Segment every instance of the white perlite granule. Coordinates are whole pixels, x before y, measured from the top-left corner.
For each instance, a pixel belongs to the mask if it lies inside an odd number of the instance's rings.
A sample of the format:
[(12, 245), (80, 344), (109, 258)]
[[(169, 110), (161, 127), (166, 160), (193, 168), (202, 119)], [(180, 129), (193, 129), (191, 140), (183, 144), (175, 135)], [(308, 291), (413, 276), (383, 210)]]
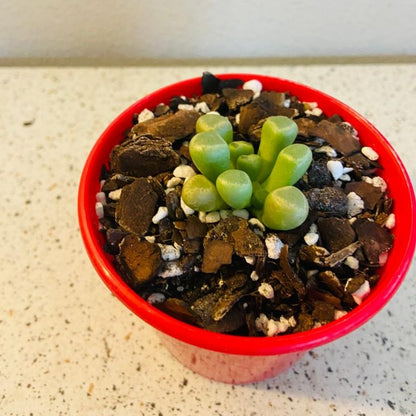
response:
[(351, 192), (347, 195), (348, 201), (348, 216), (350, 217), (354, 217), (362, 212), (364, 208), (364, 202), (359, 195), (358, 196), (355, 192)]
[(269, 284), (264, 282), (260, 284), (260, 285), (258, 288), (258, 292), (267, 299), (273, 299), (274, 297), (274, 292), (273, 287)]
[(158, 224), (163, 218), (167, 217), (168, 213), (168, 208), (165, 206), (160, 206), (158, 209), (158, 210), (154, 216), (152, 217), (152, 221), (154, 224)]
[(162, 303), (166, 300), (166, 298), (164, 294), (155, 292), (156, 293), (152, 293), (147, 299), (147, 302), (151, 304), (155, 304)]
[(267, 249), (268, 257), (275, 260), (279, 258), (281, 250), (284, 245), (283, 243), (276, 234), (268, 234), (265, 240), (265, 244)]
[(293, 316), (287, 319), (282, 317), (277, 321), (273, 319), (269, 319), (265, 314), (261, 313), (257, 319), (256, 317), (255, 323), (256, 327), (259, 332), (263, 332), (267, 336), (274, 336), (287, 331), (290, 327), (294, 327), (296, 325), (296, 321)]
[(181, 255), (181, 250), (180, 246), (176, 246), (167, 244), (164, 244), (158, 243), (161, 252), (161, 256), (164, 261), (171, 261), (179, 259)]
[(331, 174), (334, 179), (335, 180), (339, 179), (344, 173), (344, 168), (343, 164), (339, 161), (338, 161), (331, 160), (327, 162), (327, 168)]
[(141, 123), (154, 118), (154, 113), (148, 109), (146, 108), (139, 114), (138, 119), (138, 123)]
[(185, 164), (181, 164), (174, 169), (173, 174), (175, 177), (185, 179), (190, 177), (196, 175), (196, 173), (192, 167), (188, 165)]
[(379, 156), (377, 152), (372, 148), (368, 146), (363, 146), (361, 149), (362, 154), (368, 158), (370, 160), (374, 161), (378, 160)]
[(254, 94), (253, 99), (257, 98), (260, 94), (262, 90), (263, 87), (261, 82), (259, 80), (253, 79), (248, 81), (243, 84), (242, 88), (246, 90), (250, 90), (253, 91)]
[(180, 200), (180, 205), (183, 211), (187, 216), (192, 215), (195, 211), (191, 208), (184, 202), (182, 198)]

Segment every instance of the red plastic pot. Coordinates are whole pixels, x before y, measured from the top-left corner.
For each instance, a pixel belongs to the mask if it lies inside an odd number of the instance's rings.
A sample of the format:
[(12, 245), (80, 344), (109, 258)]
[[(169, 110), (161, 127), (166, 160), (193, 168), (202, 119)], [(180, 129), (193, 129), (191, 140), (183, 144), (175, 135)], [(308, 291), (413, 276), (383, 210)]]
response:
[(90, 152), (83, 171), (79, 187), (78, 208), (80, 228), (87, 252), (98, 274), (114, 295), (138, 316), (160, 332), (163, 342), (171, 353), (187, 367), (208, 378), (229, 383), (248, 383), (272, 377), (287, 369), (308, 350), (333, 341), (355, 330), (376, 314), (394, 294), (403, 280), (411, 262), (415, 247), (416, 235), (415, 231), (416, 213), (415, 197), (410, 180), (400, 159), (389, 143), (376, 128), (354, 110), (337, 100), (317, 90), (288, 80), (253, 74), (228, 74), (217, 76), (222, 79), (239, 78), (243, 80), (258, 79), (263, 85), (263, 89), (291, 93), (303, 101), (316, 101), (327, 116), (337, 113), (355, 127), (363, 144), (372, 147), (380, 156), (379, 160), (384, 169), (379, 173), (387, 183), (390, 194), (394, 201), (394, 212), (396, 216), (396, 225), (393, 231), (395, 237), (394, 244), (384, 267), (380, 270), (381, 278), (366, 299), (351, 312), (339, 319), (321, 327), (300, 333), (270, 337), (245, 337), (214, 333), (182, 322), (162, 312), (148, 303), (135, 293), (122, 279), (113, 266), (112, 258), (101, 249), (103, 243), (95, 210), (96, 194), (99, 190), (99, 178), (102, 165), (108, 161), (112, 148), (121, 141), (123, 132), (131, 127), (133, 114), (146, 108), (151, 109), (162, 102), (167, 102), (175, 95), (190, 96), (201, 93), (201, 78), (195, 78), (176, 83), (156, 91), (139, 100), (116, 118), (103, 133)]

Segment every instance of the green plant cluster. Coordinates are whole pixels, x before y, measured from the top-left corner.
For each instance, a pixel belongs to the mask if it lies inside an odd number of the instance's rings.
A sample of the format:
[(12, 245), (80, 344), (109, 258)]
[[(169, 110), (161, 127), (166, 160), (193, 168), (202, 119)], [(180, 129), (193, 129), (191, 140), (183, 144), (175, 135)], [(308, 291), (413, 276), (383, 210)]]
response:
[(182, 196), (185, 203), (194, 210), (208, 212), (227, 208), (236, 209), (246, 208), (269, 228), (276, 230), (289, 230), (301, 225), (305, 220), (309, 211), (307, 199), (301, 191), (293, 185), (300, 179), (307, 170), (312, 160), (312, 152), (306, 145), (294, 143), (298, 132), (297, 124), (290, 118), (283, 116), (272, 116), (265, 120), (261, 132), (261, 138), (257, 154), (249, 141), (233, 141), (233, 128), (228, 118), (217, 114), (208, 113), (197, 119), (196, 128), (197, 134), (190, 140), (189, 149), (192, 160), (200, 173), (187, 179), (183, 185)]

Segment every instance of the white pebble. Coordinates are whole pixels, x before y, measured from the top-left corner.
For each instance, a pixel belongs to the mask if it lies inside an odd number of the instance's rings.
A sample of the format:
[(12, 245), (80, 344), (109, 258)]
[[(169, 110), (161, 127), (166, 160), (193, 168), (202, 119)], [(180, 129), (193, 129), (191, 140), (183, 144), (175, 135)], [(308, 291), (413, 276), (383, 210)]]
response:
[(148, 241), (150, 243), (154, 243), (156, 239), (155, 236), (145, 236), (144, 239)]
[(348, 312), (344, 310), (341, 310), (335, 309), (334, 314), (334, 319), (336, 320), (341, 318), (347, 314)]
[(324, 146), (319, 147), (314, 150), (315, 153), (324, 153), (329, 157), (337, 157), (337, 153), (335, 149), (328, 145), (324, 145)]
[(96, 195), (96, 201), (102, 203), (104, 205), (106, 205), (106, 196), (104, 192), (98, 192)]
[(258, 288), (258, 291), (260, 294), (261, 295), (267, 299), (273, 299), (274, 297), (274, 292), (273, 288), (270, 284), (263, 282), (263, 284), (262, 282)]
[(183, 275), (184, 271), (180, 265), (179, 261), (175, 261), (167, 262), (162, 264), (161, 268), (159, 271), (158, 276), (164, 278), (168, 278)]
[(309, 228), (308, 232), (311, 233), (318, 233), (318, 227), (316, 223), (312, 223)]
[(158, 209), (158, 210), (154, 216), (152, 217), (152, 221), (154, 224), (158, 224), (163, 218), (167, 217), (168, 213), (168, 208), (165, 206), (160, 206)]
[(343, 174), (343, 170), (344, 168), (341, 162), (339, 161), (335, 161), (331, 160), (327, 162), (327, 167), (334, 179), (335, 180), (339, 179)]
[(210, 110), (210, 109), (206, 102), (203, 101), (198, 103), (195, 106), (195, 110), (199, 112), (204, 113), (204, 114), (209, 112)]
[(375, 186), (381, 188), (381, 191), (384, 192), (387, 190), (387, 184), (383, 178), (379, 176), (377, 176), (373, 178), (372, 181), (373, 186)]
[(372, 148), (367, 146), (363, 146), (361, 149), (362, 154), (368, 158), (370, 160), (374, 161), (378, 160), (379, 156), (377, 152)]
[(275, 260), (279, 258), (281, 250), (284, 245), (283, 243), (276, 234), (268, 234), (265, 240), (265, 244), (267, 249), (268, 257)]
[(141, 123), (154, 118), (154, 113), (148, 109), (146, 108), (139, 114), (138, 119), (138, 123)]
[(357, 270), (359, 267), (359, 260), (356, 258), (352, 256), (348, 256), (345, 260), (344, 263), (345, 265), (354, 270)]
[(184, 202), (182, 198), (181, 197), (180, 204), (180, 205), (183, 211), (187, 216), (192, 215), (195, 211)]
[(339, 179), (342, 181), (347, 182), (351, 181), (351, 176), (349, 174), (343, 173), (345, 174), (341, 175)]
[(257, 281), (259, 280), (259, 276), (255, 270), (250, 274), (250, 277), (252, 281)]
[(245, 209), (240, 209), (236, 210), (233, 210), (232, 213), (234, 216), (239, 217), (244, 219), (248, 219), (249, 217), (249, 211)]
[(319, 270), (315, 269), (311, 269), (313, 270), (308, 270), (306, 271), (306, 275), (307, 279), (309, 279), (317, 274), (318, 274)]
[(175, 188), (171, 187), (172, 188), (167, 187), (169, 188), (165, 189), (165, 194), (169, 194), (171, 192), (175, 191)]
[(224, 209), (219, 211), (220, 213), (220, 215), (221, 219), (225, 219), (231, 216), (232, 215), (232, 211), (230, 210), (226, 210)]
[(147, 302), (151, 304), (154, 304), (163, 303), (166, 299), (165, 295), (161, 293), (153, 293), (147, 298)]
[(122, 189), (121, 187), (120, 189), (119, 189), (109, 192), (109, 198), (115, 201), (116, 201), (120, 200)]
[(195, 110), (194, 109), (194, 106), (191, 104), (179, 104), (178, 106), (178, 110), (191, 111)]
[(206, 221), (206, 217), (207, 213), (202, 211), (199, 211), (198, 214), (198, 220), (199, 218), (200, 222), (205, 223)]
[(248, 220), (248, 222), (253, 228), (257, 228), (264, 232), (266, 229), (264, 225), (261, 221), (256, 218), (253, 217)]
[(283, 333), (287, 331), (289, 327), (293, 327), (296, 325), (296, 321), (293, 316), (288, 319), (284, 318), (285, 317), (280, 317), (279, 321), (267, 318), (267, 316), (262, 313), (257, 319), (256, 317), (255, 323), (256, 327), (259, 332), (263, 332), (265, 335), (270, 337), (278, 335), (279, 333)]
[(311, 110), (305, 110), (305, 114), (307, 115), (311, 115), (316, 116), (318, 117), (322, 115), (323, 112), (322, 109), (318, 108), (314, 108)]
[(347, 195), (348, 201), (348, 215), (349, 217), (353, 217), (361, 213), (364, 208), (364, 202), (359, 195), (358, 196), (355, 192), (351, 192)]
[(249, 264), (252, 265), (254, 265), (256, 261), (256, 257), (254, 256), (244, 256), (245, 261)]
[(283, 105), (285, 108), (289, 108), (290, 106), (291, 100), (289, 99), (285, 99), (283, 103)]
[(193, 168), (189, 165), (181, 164), (174, 169), (173, 174), (175, 177), (184, 179), (195, 175), (196, 173)]
[(315, 233), (314, 233), (309, 232), (304, 235), (304, 240), (305, 242), (308, 246), (313, 245), (317, 243), (319, 239), (319, 234)]
[(178, 185), (182, 183), (182, 179), (174, 176), (175, 177), (173, 177), (167, 181), (166, 186), (168, 188), (173, 188)]
[(393, 213), (391, 213), (387, 218), (384, 224), (384, 225), (386, 228), (391, 230), (392, 229), (395, 227), (396, 221), (395, 214)]
[(96, 214), (99, 219), (102, 219), (104, 216), (104, 208), (102, 203), (100, 202), (96, 202), (95, 207)]
[(214, 211), (207, 213), (205, 218), (205, 222), (208, 223), (214, 223), (219, 222), (221, 218), (220, 215), (219, 211)]
[(240, 122), (240, 113), (238, 113), (237, 115), (236, 113), (235, 119), (235, 123), (238, 125)]
[(253, 79), (248, 81), (247, 81), (243, 84), (242, 88), (246, 90), (252, 90), (254, 94), (253, 98), (257, 98), (262, 90), (263, 87), (261, 82), (259, 80)]
[(161, 251), (161, 256), (164, 261), (171, 261), (179, 259), (181, 255), (181, 251), (180, 247), (175, 247), (174, 245), (162, 244), (158, 244), (159, 247)]
[(361, 285), (359, 289), (352, 293), (352, 296), (356, 304), (359, 305), (361, 304), (365, 297), (367, 297), (370, 292), (370, 286), (368, 281), (366, 279), (365, 282)]
[(388, 257), (388, 252), (384, 252), (379, 255), (379, 262), (380, 266), (384, 266), (386, 264)]

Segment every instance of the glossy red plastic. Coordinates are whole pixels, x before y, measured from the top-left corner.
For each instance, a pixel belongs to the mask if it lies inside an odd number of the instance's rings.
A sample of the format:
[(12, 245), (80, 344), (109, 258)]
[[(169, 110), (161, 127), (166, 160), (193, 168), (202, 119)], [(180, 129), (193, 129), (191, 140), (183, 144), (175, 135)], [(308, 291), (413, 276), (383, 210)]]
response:
[(416, 211), (415, 197), (411, 182), (402, 163), (390, 144), (376, 128), (363, 117), (348, 106), (322, 92), (289, 80), (254, 74), (226, 74), (217, 76), (222, 79), (239, 78), (243, 80), (258, 79), (263, 85), (263, 89), (291, 93), (303, 101), (316, 101), (327, 116), (338, 114), (355, 127), (363, 144), (372, 147), (380, 156), (379, 161), (384, 168), (379, 173), (387, 183), (390, 195), (394, 200), (394, 212), (396, 216), (396, 225), (393, 231), (395, 240), (386, 265), (380, 270), (381, 278), (363, 303), (343, 317), (322, 327), (300, 333), (273, 337), (245, 337), (214, 333), (182, 322), (162, 312), (145, 301), (126, 285), (113, 266), (111, 257), (102, 250), (103, 239), (98, 229), (98, 222), (95, 210), (96, 194), (99, 190), (99, 181), (102, 165), (108, 162), (111, 149), (121, 141), (123, 132), (131, 127), (133, 114), (146, 108), (151, 109), (161, 102), (167, 102), (175, 95), (190, 96), (201, 93), (201, 77), (179, 82), (156, 91), (139, 100), (116, 118), (102, 134), (90, 152), (81, 176), (78, 199), (78, 211), (80, 228), (87, 252), (97, 272), (113, 294), (139, 317), (161, 332), (162, 340), (174, 357), (196, 372), (212, 379), (230, 383), (246, 383), (272, 377), (288, 368), (306, 351), (342, 337), (362, 325), (379, 311), (395, 293), (404, 278), (412, 260), (415, 247), (416, 235), (415, 229)]

